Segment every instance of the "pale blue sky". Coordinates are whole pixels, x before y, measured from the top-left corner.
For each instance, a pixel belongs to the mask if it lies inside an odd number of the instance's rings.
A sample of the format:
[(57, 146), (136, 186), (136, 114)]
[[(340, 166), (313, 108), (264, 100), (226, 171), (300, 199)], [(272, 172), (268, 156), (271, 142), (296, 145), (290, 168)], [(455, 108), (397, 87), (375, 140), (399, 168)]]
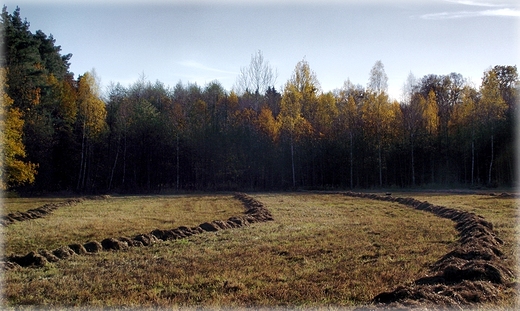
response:
[(95, 68), (103, 87), (114, 81), (127, 85), (136, 81), (142, 73), (152, 82), (158, 80), (172, 87), (178, 82), (195, 82), (202, 86), (216, 78), (228, 91), (232, 88), (241, 67), (247, 66), (253, 53), (261, 49), (265, 59), (279, 72), (276, 86), (279, 90), (290, 77), (297, 62), (305, 58), (316, 74), (324, 91), (340, 88), (345, 80), (366, 86), (371, 68), (378, 59), (382, 61), (388, 76), (389, 94), (398, 100), (404, 82), (411, 71), (418, 79), (427, 74), (446, 74), (456, 72), (473, 81), (478, 87), (483, 72), (494, 65), (518, 65), (520, 52), (519, 43), (520, 8), (515, 0), (450, 1), (436, 0), (406, 1), (336, 1), (330, 0), (308, 1), (266, 1), (158, 0), (154, 1), (90, 0), (38, 0), (3, 0), (9, 12), (13, 12), (17, 5), (21, 8), (21, 15), (30, 22), (32, 33), (39, 29), (48, 34), (53, 34), (63, 53), (73, 53), (70, 70), (77, 75)]

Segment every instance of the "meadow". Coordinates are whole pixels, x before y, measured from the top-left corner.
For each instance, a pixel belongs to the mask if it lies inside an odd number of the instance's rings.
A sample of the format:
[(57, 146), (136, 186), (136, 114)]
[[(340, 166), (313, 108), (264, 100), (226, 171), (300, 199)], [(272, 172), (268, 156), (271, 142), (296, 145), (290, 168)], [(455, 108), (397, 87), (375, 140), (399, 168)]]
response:
[[(339, 194), (303, 193), (258, 193), (251, 196), (266, 205), (275, 221), (256, 223), (244, 227), (203, 233), (180, 239), (158, 243), (147, 247), (135, 247), (120, 251), (104, 251), (50, 263), (41, 268), (17, 268), (4, 271), (3, 292), (3, 306), (72, 307), (170, 308), (175, 307), (236, 308), (246, 307), (352, 308), (369, 303), (374, 296), (411, 282), (428, 273), (430, 266), (456, 246), (458, 237), (452, 221), (396, 203), (349, 197)], [(195, 225), (244, 213), (242, 203), (229, 194), (142, 196), (110, 197), (105, 200), (87, 200), (73, 206), (60, 208), (44, 218), (15, 223), (1, 228), (4, 239), (5, 254), (24, 254), (35, 249), (51, 249), (73, 243), (84, 243), (90, 240), (147, 233), (153, 230)], [(515, 199), (484, 195), (463, 195), (428, 193), (394, 194), (411, 197), (419, 200), (477, 213), (493, 223), (498, 236), (504, 241), (505, 264), (518, 275), (516, 266), (518, 229)], [(483, 305), (479, 308), (502, 309), (514, 308), (517, 294), (511, 290), (502, 293), (492, 305)], [(30, 199), (5, 199), (4, 213), (32, 208)]]

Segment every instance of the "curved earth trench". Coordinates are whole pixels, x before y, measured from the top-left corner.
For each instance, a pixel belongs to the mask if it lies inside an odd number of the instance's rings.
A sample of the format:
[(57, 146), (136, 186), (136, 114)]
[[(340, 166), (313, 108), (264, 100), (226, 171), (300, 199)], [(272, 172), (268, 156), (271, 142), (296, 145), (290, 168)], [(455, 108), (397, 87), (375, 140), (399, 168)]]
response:
[(42, 218), (47, 215), (48, 215), (58, 208), (66, 206), (72, 206), (80, 203), (86, 200), (99, 200), (106, 199), (110, 196), (102, 195), (104, 196), (92, 196), (80, 198), (75, 198), (69, 199), (65, 201), (57, 203), (51, 203), (45, 204), (40, 207), (33, 209), (28, 210), (24, 212), (18, 212), (10, 213), (0, 219), (0, 226), (7, 226), (15, 222), (27, 221), (33, 219)]
[(404, 198), (363, 193), (345, 192), (347, 196), (373, 199), (383, 201), (396, 202), (420, 210), (432, 213), (437, 216), (455, 221), (455, 227), (459, 233), (459, 239), (456, 248), (445, 255), (431, 266), (431, 274), (418, 279), (410, 285), (400, 286), (390, 292), (383, 292), (374, 297), (370, 305), (359, 308), (359, 310), (407, 308), (408, 309), (418, 308), (423, 309), (426, 305), (430, 309), (460, 308), (476, 304), (495, 301), (504, 289), (514, 287), (514, 273), (503, 264), (504, 255), (500, 249), (503, 242), (494, 232), (492, 223), (486, 220), (481, 216), (472, 213), (432, 204), (426, 201), (420, 201), (413, 198)]
[[(365, 310), (387, 308), (422, 308), (426, 305), (431, 307), (446, 308), (460, 307), (480, 303), (494, 301), (502, 290), (515, 285), (512, 281), (515, 276), (502, 262), (504, 255), (500, 249), (503, 242), (494, 232), (492, 223), (473, 213), (453, 209), (414, 199), (363, 193), (341, 192), (347, 196), (365, 198), (383, 201), (396, 202), (420, 210), (433, 213), (437, 216), (449, 219), (455, 222), (459, 235), (458, 246), (431, 266), (431, 274), (418, 279), (410, 285), (401, 286), (390, 292), (384, 292), (374, 297), (370, 304), (357, 310)], [(132, 247), (147, 246), (162, 241), (184, 238), (195, 234), (245, 226), (251, 223), (274, 220), (272, 215), (262, 203), (244, 193), (237, 193), (234, 197), (243, 203), (245, 210), (244, 215), (234, 216), (225, 221), (219, 220), (203, 223), (198, 226), (190, 228), (183, 226), (169, 230), (157, 229), (145, 234), (140, 234), (134, 237), (107, 238), (100, 242), (92, 241), (83, 244), (73, 244), (50, 251), (46, 250), (33, 251), (24, 256), (12, 255), (0, 261), (0, 265), (5, 269), (11, 269), (17, 267), (42, 267), (48, 263), (68, 258), (72, 256), (98, 252), (104, 250), (122, 250)], [(51, 211), (60, 206), (82, 202), (69, 200), (46, 208)]]
[[(33, 251), (25, 255), (11, 255), (0, 261), (0, 265), (5, 269), (10, 269), (18, 267), (42, 267), (49, 263), (69, 258), (75, 255), (82, 255), (90, 253), (95, 253), (104, 250), (124, 250), (130, 247), (135, 247), (148, 246), (158, 242), (184, 238), (196, 234), (206, 232), (212, 232), (225, 229), (238, 228), (253, 223), (274, 220), (271, 214), (262, 203), (247, 195), (242, 193), (236, 193), (235, 198), (242, 202), (245, 208), (245, 213), (237, 216), (233, 216), (226, 220), (215, 220), (211, 222), (205, 222), (195, 227), (180, 226), (180, 227), (168, 230), (155, 229), (149, 233), (139, 234), (132, 238), (127, 237), (111, 238), (107, 238), (101, 241), (91, 241), (84, 244), (73, 244), (52, 250), (43, 250)], [(70, 200), (61, 204), (53, 204), (53, 210), (60, 206), (68, 205)]]

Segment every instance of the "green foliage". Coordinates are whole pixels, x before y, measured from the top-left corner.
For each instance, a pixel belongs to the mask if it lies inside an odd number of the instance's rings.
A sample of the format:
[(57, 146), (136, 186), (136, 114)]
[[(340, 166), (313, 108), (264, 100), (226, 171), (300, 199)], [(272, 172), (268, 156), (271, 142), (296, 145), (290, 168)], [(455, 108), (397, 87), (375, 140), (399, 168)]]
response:
[(463, 184), (513, 185), (515, 181), (513, 145), (519, 84), (516, 66), (496, 66), (485, 72), (480, 89), (467, 84), (461, 74), (427, 75), (420, 79), (410, 76), (402, 103), (390, 100), (386, 91), (388, 78), (380, 60), (371, 68), (368, 86), (353, 85), (348, 79), (341, 89), (333, 92), (323, 92), (316, 76), (305, 59), (297, 63), (292, 74), (280, 93), (272, 86), (274, 73), (260, 52), (253, 57), (249, 68), (243, 68), (242, 76), (246, 90), (227, 92), (217, 80), (203, 86), (179, 83), (170, 89), (160, 82), (151, 83), (142, 76), (131, 86), (111, 85), (108, 92), (102, 96), (93, 71), (76, 78), (69, 71), (70, 54), (63, 55), (55, 39), (39, 30), (33, 34), (17, 9), (10, 15), (5, 6), (0, 17), (4, 34), (0, 43), (6, 51), (0, 61), (5, 72), (4, 119), (12, 129), (8, 140), (16, 143), (18, 170), (20, 183), (11, 182), (8, 186), (30, 191), (51, 190), (102, 191), (160, 191), (166, 188), (212, 190), (351, 187), (356, 188)]

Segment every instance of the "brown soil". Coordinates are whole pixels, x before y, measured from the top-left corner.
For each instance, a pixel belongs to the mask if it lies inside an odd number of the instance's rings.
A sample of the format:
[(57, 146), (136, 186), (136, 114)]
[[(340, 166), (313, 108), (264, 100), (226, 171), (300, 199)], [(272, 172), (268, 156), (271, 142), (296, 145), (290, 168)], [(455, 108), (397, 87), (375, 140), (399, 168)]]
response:
[(101, 244), (104, 250), (123, 250), (128, 248), (128, 244), (126, 242), (118, 240), (114, 238), (108, 238), (101, 241)]
[(83, 245), (85, 249), (88, 253), (96, 253), (102, 250), (103, 248), (101, 244), (99, 242), (95, 241), (90, 241), (92, 242), (88, 242)]
[(66, 246), (59, 248), (52, 251), (52, 254), (56, 256), (57, 258), (64, 259), (70, 258), (76, 254), (70, 247)]
[(417, 280), (413, 284), (399, 287), (392, 291), (382, 293), (373, 298), (371, 305), (359, 308), (363, 310), (374, 309), (416, 308), (424, 309), (425, 307), (443, 309), (450, 308), (460, 308), (478, 303), (495, 301), (503, 289), (516, 286), (512, 280), (516, 277), (502, 262), (504, 256), (500, 249), (503, 242), (493, 231), (493, 225), (480, 216), (467, 212), (419, 201), (412, 198), (399, 198), (388, 195), (380, 196), (373, 194), (369, 194), (346, 192), (348, 196), (368, 198), (378, 200), (396, 202), (452, 220), (456, 223), (455, 227), (459, 232), (459, 239), (457, 247), (432, 265), (431, 270), (432, 276), (426, 276)]
[(74, 253), (78, 254), (79, 255), (83, 255), (87, 253), (87, 252), (84, 246), (80, 244), (70, 244), (68, 247), (74, 251)]
[[(245, 213), (242, 215), (234, 216), (225, 221), (219, 220), (203, 223), (198, 226), (191, 228), (184, 226), (168, 230), (156, 229), (146, 234), (140, 234), (132, 238), (125, 237), (115, 238), (107, 238), (100, 242), (96, 241), (91, 241), (82, 245), (80, 244), (72, 244), (52, 251), (40, 250), (38, 253), (32, 252), (24, 256), (16, 255), (12, 255), (0, 262), (0, 267), (7, 269), (11, 269), (17, 267), (43, 267), (49, 262), (55, 262), (61, 259), (65, 259), (75, 255), (82, 255), (90, 253), (95, 253), (103, 250), (108, 251), (116, 251), (125, 250), (131, 247), (149, 246), (160, 241), (165, 241), (185, 238), (195, 234), (206, 232), (212, 232), (245, 226), (251, 223), (273, 220), (272, 216), (262, 203), (247, 195), (242, 193), (236, 193), (235, 198), (242, 202), (245, 208)], [(90, 199), (105, 199), (105, 197), (91, 197)], [(53, 204), (59, 206), (64, 206), (59, 204)]]

